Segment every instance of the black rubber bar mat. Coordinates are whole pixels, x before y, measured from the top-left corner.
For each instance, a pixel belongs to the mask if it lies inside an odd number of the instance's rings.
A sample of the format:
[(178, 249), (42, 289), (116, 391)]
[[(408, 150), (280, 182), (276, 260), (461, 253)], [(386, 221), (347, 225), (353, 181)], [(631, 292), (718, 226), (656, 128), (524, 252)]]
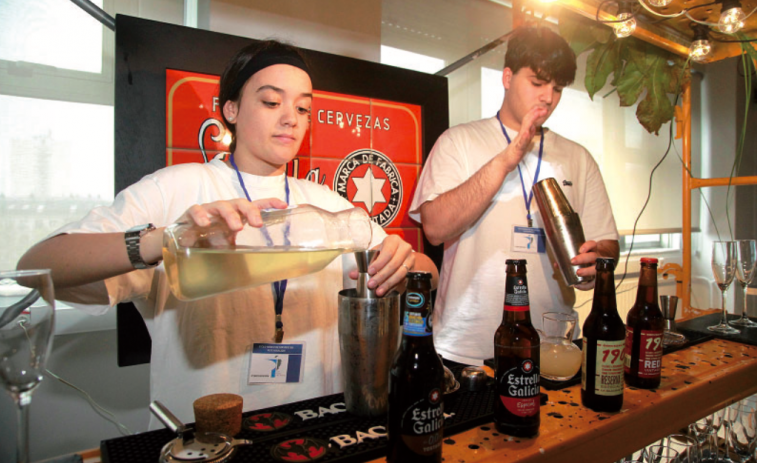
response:
[[(714, 313), (676, 323), (677, 327), (680, 332), (688, 337), (691, 336), (708, 336), (708, 339), (714, 338), (718, 338), (757, 346), (757, 328), (746, 328), (733, 326), (741, 332), (739, 334), (727, 335), (708, 330), (707, 327), (719, 324), (721, 320), (722, 313)], [(726, 318), (730, 321), (741, 317), (729, 313)], [(751, 320), (757, 322), (757, 319), (750, 317)]]
[[(253, 444), (239, 447), (231, 462), (253, 462), (257, 463), (298, 461), (349, 462), (362, 462), (386, 456), (386, 417), (363, 418), (355, 416), (345, 411), (343, 393), (327, 396), (251, 412), (243, 413), (242, 431), (235, 437), (253, 440)], [(445, 436), (455, 434), (492, 421), (495, 396), (490, 382), (484, 390), (475, 393), (461, 389), (445, 397)], [(101, 441), (101, 458), (104, 463), (125, 463), (158, 462), (162, 447), (177, 436), (174, 432), (164, 429), (130, 436)], [(452, 367), (452, 371), (458, 379), (463, 367)]]

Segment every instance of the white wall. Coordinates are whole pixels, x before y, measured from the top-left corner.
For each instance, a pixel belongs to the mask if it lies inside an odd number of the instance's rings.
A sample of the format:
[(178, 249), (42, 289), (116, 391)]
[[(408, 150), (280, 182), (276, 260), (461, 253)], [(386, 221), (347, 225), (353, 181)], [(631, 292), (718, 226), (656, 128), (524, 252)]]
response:
[(233, 35), (258, 39), (275, 38), (309, 49), (378, 62), (380, 58), (381, 34), (380, 36), (381, 0), (335, 0), (312, 2), (304, 2), (296, 0), (278, 0), (274, 2), (262, 0), (224, 0), (210, 2), (210, 30)]
[[(737, 142), (737, 76), (735, 58), (706, 65), (703, 69), (704, 77), (701, 83), (701, 120), (702, 178), (729, 177), (734, 160)], [(701, 233), (694, 235), (692, 246), (692, 280), (701, 282), (705, 280), (713, 281), (710, 263), (712, 242), (719, 239), (728, 240), (732, 239), (726, 215), (726, 187), (715, 187), (702, 189), (714, 216), (714, 225), (703, 201), (700, 212)], [(705, 303), (706, 297), (701, 290), (701, 286), (692, 288), (699, 301)], [(733, 195), (728, 199), (732, 228), (735, 209)], [(729, 307), (733, 306), (734, 284), (728, 291)], [(718, 304), (713, 308), (720, 307), (719, 294), (715, 293), (712, 303)], [(699, 128), (692, 127), (693, 132)]]

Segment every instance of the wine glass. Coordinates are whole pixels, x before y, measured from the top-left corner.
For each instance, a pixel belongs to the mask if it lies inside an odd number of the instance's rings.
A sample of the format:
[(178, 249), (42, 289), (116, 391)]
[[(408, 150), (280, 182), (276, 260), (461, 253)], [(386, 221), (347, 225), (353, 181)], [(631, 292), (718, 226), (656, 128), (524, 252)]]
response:
[(29, 270), (27, 271), (0, 271), (0, 381), (13, 398), (18, 408), (17, 462), (24, 463), (29, 462), (28, 427), (28, 406), (31, 400), (31, 395), (42, 379), (51, 345), (54, 321), (54, 292), (49, 270)]
[(666, 445), (652, 445), (647, 447), (646, 458), (647, 463), (674, 463), (679, 461), (680, 455), (678, 451)]
[(743, 292), (743, 308), (741, 318), (729, 322), (731, 325), (745, 327), (757, 327), (757, 323), (751, 320), (747, 316), (747, 288), (754, 277), (755, 264), (757, 263), (757, 242), (754, 240), (741, 240), (736, 242), (736, 254), (737, 258), (736, 275)]
[(698, 440), (692, 436), (676, 433), (668, 436), (668, 445), (680, 453), (679, 463), (700, 463), (701, 459)]
[(736, 268), (735, 241), (715, 241), (712, 246), (712, 254), (711, 267), (717, 284), (721, 292), (722, 315), (720, 324), (708, 327), (709, 330), (724, 334), (738, 334), (740, 331), (729, 326), (727, 322), (726, 301), (726, 292), (733, 279), (736, 272)]
[(730, 425), (730, 441), (735, 452), (740, 458), (740, 462), (745, 462), (754, 454), (757, 443), (757, 400), (751, 397), (731, 405), (728, 410)]
[[(729, 418), (726, 407), (713, 413), (710, 418), (712, 423), (710, 435), (710, 458), (705, 461), (716, 463), (734, 463), (730, 456), (730, 449), (728, 443), (728, 438), (730, 427)], [(720, 454), (720, 445), (719, 436), (721, 428), (725, 428), (724, 433), (723, 455)]]

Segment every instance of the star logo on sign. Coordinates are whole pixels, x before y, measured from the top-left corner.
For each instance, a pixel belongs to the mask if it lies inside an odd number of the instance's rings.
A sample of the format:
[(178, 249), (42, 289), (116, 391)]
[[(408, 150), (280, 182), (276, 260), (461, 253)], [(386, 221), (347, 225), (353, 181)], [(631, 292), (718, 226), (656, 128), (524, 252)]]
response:
[(363, 178), (352, 177), (352, 179), (357, 189), (356, 193), (352, 201), (353, 203), (362, 202), (370, 213), (373, 209), (376, 203), (385, 203), (386, 200), (382, 192), (383, 185), (387, 181), (384, 179), (378, 179), (373, 176), (372, 169), (368, 168)]

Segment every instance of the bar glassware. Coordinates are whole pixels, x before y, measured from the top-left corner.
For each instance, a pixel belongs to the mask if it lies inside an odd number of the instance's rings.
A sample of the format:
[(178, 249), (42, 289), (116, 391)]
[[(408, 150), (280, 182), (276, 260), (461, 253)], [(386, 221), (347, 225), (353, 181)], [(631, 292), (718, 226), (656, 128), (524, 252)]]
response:
[(727, 321), (726, 293), (736, 273), (736, 268), (735, 241), (715, 241), (712, 246), (712, 254), (711, 267), (717, 284), (721, 292), (721, 301), (722, 315), (720, 324), (708, 327), (709, 330), (719, 333), (728, 335), (741, 333), (740, 331), (730, 326)]
[(736, 242), (736, 255), (737, 259), (736, 270), (736, 277), (743, 292), (743, 306), (741, 318), (728, 322), (734, 326), (752, 328), (757, 327), (757, 323), (749, 319), (747, 315), (747, 290), (754, 277), (755, 264), (757, 263), (757, 242), (754, 240), (741, 240)]
[(17, 463), (25, 463), (29, 462), (29, 419), (28, 408), (33, 392), (42, 380), (52, 343), (55, 304), (53, 286), (49, 270), (29, 270), (25, 271), (0, 271), (0, 381), (16, 403), (18, 411)]

